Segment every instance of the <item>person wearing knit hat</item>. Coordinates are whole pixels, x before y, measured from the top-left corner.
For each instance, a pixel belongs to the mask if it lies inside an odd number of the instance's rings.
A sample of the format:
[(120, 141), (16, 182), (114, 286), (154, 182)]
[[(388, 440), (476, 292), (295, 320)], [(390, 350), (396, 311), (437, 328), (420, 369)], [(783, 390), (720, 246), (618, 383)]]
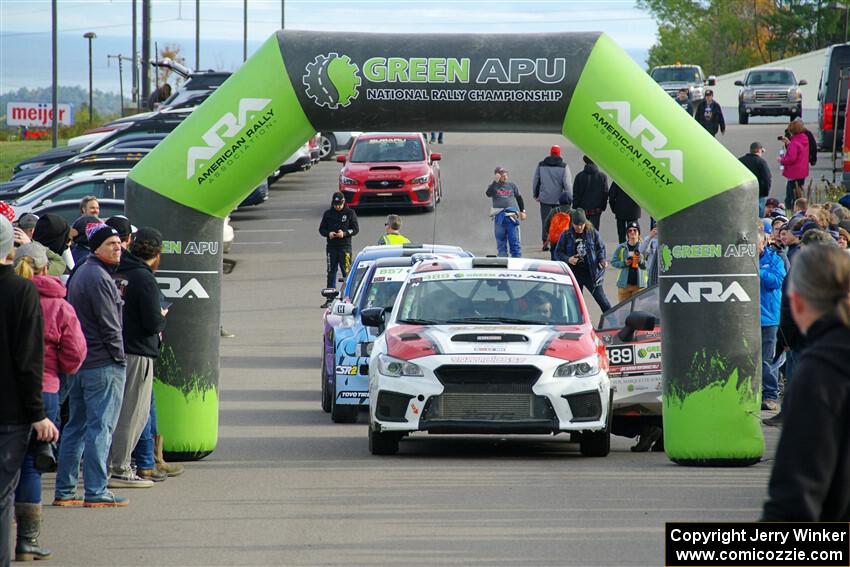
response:
[(542, 251), (550, 250), (549, 236), (546, 221), (553, 209), (559, 206), (561, 198), (564, 194), (571, 204), (572, 201), (572, 174), (568, 166), (561, 157), (561, 148), (557, 145), (552, 145), (548, 156), (538, 163), (534, 173), (532, 184), (534, 199), (539, 202), (542, 230)]
[(86, 228), (90, 225), (96, 224), (101, 222), (97, 217), (89, 215), (83, 215), (74, 220), (71, 226), (70, 235), (73, 241), (71, 248), (72, 255), (75, 265), (82, 264), (91, 252), (88, 243), (86, 232)]
[[(126, 359), (122, 335), (122, 310), (123, 300), (111, 274), (115, 272), (119, 264), (122, 250), (118, 233), (114, 228), (99, 222), (85, 227), (91, 253), (68, 281), (68, 302), (74, 307), (86, 339), (87, 355), (79, 371), (69, 377), (67, 389), (70, 408), (70, 419), (64, 428), (56, 475), (54, 505), (61, 506), (109, 507), (126, 506), (129, 500), (109, 493), (107, 482), (107, 460), (121, 405), (126, 374)], [(76, 491), (82, 459), (85, 492), (82, 501)]]
[[(14, 235), (13, 227), (7, 216), (0, 214), (0, 327), (0, 453), (3, 457), (0, 469), (0, 565), (9, 565), (12, 557), (11, 535), (14, 490), (18, 483), (31, 432), (39, 441), (54, 442), (59, 438), (58, 429), (46, 416), (42, 394), (44, 363), (44, 325), (38, 290), (32, 282), (14, 273), (11, 263)], [(31, 518), (24, 519), (17, 513), (19, 530), (22, 521), (27, 524)]]

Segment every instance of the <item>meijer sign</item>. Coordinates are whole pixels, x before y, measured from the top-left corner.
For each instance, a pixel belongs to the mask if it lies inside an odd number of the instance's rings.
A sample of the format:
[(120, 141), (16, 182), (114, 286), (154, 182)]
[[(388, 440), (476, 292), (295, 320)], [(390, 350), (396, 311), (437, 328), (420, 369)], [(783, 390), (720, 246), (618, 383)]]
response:
[[(39, 127), (48, 127), (52, 126), (53, 116), (52, 104), (47, 103), (7, 102), (7, 126), (14, 126)], [(72, 108), (71, 104), (58, 104), (58, 121), (60, 125), (66, 126), (70, 126), (74, 124), (74, 120)]]

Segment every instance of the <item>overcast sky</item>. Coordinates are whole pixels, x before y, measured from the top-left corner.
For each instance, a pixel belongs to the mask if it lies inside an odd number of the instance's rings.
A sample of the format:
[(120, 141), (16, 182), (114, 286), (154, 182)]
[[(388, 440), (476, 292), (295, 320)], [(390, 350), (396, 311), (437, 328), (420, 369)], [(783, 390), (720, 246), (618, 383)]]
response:
[[(635, 8), (633, 0), (538, 0), (516, 1), (486, 0), (285, 0), (286, 29), (337, 31), (485, 33), (524, 33), (562, 31), (604, 31), (633, 55), (647, 50), (655, 41), (656, 25), (651, 16)], [(87, 51), (83, 33), (92, 30), (98, 36), (93, 45), (96, 82), (104, 82), (108, 76), (117, 84), (117, 73), (114, 59), (108, 67), (106, 53), (130, 55), (132, 3), (128, 0), (58, 0), (61, 63), (66, 69), (67, 76), (59, 82), (85, 84)], [(43, 86), (45, 79), (49, 85), (51, 0), (0, 0), (0, 93), (26, 86)], [(200, 0), (201, 67), (234, 70), (242, 59), (243, 0)], [(189, 66), (194, 66), (195, 0), (153, 0), (152, 5), (152, 38), (161, 45), (177, 42)], [(247, 0), (249, 53), (281, 26), (281, 0)], [(138, 16), (141, 20), (141, 0), (137, 0)]]

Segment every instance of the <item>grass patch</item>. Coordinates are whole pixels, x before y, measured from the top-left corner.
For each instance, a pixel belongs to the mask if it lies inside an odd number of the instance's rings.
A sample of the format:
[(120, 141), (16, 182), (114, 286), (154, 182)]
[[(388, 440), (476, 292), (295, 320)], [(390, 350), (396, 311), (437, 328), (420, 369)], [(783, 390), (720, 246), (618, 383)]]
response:
[[(6, 181), (11, 177), (13, 167), (22, 160), (38, 154), (51, 148), (51, 141), (47, 140), (29, 140), (27, 141), (0, 141), (0, 181)], [(60, 140), (60, 145), (64, 145), (64, 140)]]

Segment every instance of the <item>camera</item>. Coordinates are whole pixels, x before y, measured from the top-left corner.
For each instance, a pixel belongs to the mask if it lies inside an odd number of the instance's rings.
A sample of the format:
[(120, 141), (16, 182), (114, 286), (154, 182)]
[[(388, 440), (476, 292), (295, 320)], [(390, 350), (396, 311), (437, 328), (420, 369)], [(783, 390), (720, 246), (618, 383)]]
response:
[(782, 136), (777, 136), (777, 140), (782, 141), (784, 137)]

